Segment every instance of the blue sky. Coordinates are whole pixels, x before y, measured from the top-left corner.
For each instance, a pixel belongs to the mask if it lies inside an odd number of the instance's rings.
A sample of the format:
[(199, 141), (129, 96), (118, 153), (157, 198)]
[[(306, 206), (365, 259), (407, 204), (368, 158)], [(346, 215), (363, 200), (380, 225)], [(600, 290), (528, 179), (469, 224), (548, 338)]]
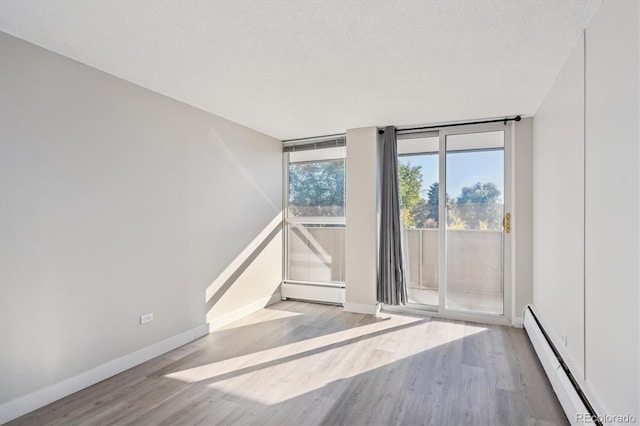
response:
[[(478, 182), (493, 182), (503, 194), (504, 190), (504, 163), (502, 150), (497, 151), (449, 152), (447, 156), (447, 191), (451, 197), (456, 197), (460, 195), (462, 187), (472, 185)], [(432, 183), (438, 181), (438, 153), (427, 155), (413, 155), (399, 157), (402, 164), (420, 165), (423, 177), (422, 196), (426, 198), (426, 191)]]

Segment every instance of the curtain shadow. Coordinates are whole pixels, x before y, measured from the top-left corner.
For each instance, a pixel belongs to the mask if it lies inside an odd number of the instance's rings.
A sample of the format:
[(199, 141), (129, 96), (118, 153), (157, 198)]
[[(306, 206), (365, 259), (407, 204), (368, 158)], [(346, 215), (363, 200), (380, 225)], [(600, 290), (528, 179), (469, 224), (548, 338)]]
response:
[(210, 384), (229, 379), (282, 364), (287, 363), (336, 349), (369, 339), (372, 339), (387, 334), (414, 327), (428, 321), (424, 320), (396, 326), (387, 329), (376, 331), (360, 336), (352, 338), (348, 338), (337, 342), (321, 346), (290, 355), (282, 357), (250, 366), (238, 368), (230, 372), (209, 377), (205, 379), (196, 381), (201, 384)]
[[(387, 321), (391, 318), (378, 318), (368, 315), (343, 313), (342, 308), (338, 307), (333, 308), (345, 319), (337, 322), (334, 316), (325, 318), (316, 315), (313, 304), (302, 302), (282, 302), (270, 306), (264, 309), (274, 311), (281, 310), (287, 312), (301, 314), (277, 318), (267, 318), (250, 324), (237, 326), (229, 329), (216, 330), (190, 344), (199, 346), (188, 357), (177, 360), (159, 369), (153, 375), (165, 375), (188, 369), (201, 367), (205, 365), (243, 356), (332, 334), (356, 329), (360, 327)], [(183, 350), (179, 348), (165, 355), (171, 357), (173, 352)], [(327, 310), (326, 306), (318, 305), (319, 310)], [(231, 341), (234, 350), (230, 352)], [(280, 309), (280, 305), (284, 305), (284, 309)]]

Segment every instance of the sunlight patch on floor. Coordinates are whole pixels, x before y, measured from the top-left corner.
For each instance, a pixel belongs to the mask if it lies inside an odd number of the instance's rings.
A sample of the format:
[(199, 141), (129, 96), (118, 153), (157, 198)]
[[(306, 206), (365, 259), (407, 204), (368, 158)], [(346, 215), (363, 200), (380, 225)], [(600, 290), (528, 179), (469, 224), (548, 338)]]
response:
[[(389, 315), (387, 320), (352, 328), (342, 331), (261, 351), (168, 374), (166, 377), (191, 383), (200, 383), (208, 387), (265, 404), (276, 404), (321, 388), (332, 382), (348, 378), (377, 369), (430, 349), (485, 331), (486, 327), (395, 315)], [(416, 339), (416, 332), (426, 334), (424, 339)]]

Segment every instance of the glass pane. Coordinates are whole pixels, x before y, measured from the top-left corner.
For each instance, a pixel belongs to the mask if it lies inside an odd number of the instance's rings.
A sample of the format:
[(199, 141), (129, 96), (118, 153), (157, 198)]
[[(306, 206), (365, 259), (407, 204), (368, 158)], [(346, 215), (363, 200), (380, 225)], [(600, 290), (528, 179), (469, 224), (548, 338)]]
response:
[(408, 275), (408, 285), (409, 303), (437, 306), (439, 302), (438, 288), (439, 206), (439, 182), (438, 137), (428, 137), (398, 140), (398, 153), (412, 152), (398, 157), (403, 233), (403, 240), (405, 259)]
[(307, 217), (320, 216), (343, 217), (345, 213), (345, 163), (344, 159), (335, 159), (337, 160), (312, 161), (289, 164), (289, 196), (288, 217)]
[(288, 279), (295, 281), (326, 282), (344, 282), (345, 278), (345, 225), (310, 225), (288, 224)]
[(448, 136), (446, 157), (447, 209), (447, 308), (452, 309), (503, 314), (503, 243), (502, 220), (504, 213), (504, 133), (499, 131)]
[(345, 147), (340, 147), (296, 152), (288, 154), (289, 164), (288, 168), (289, 178), (286, 234), (287, 238), (287, 273), (286, 280), (293, 281), (324, 283), (345, 283), (345, 168)]

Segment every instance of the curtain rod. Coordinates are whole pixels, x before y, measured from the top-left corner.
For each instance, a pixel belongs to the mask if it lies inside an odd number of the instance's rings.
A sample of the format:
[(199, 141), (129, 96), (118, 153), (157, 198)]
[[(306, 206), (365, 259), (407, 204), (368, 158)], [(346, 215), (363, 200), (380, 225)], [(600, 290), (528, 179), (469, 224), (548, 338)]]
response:
[[(422, 126), (418, 127), (397, 129), (399, 131), (409, 131), (422, 130), (435, 129), (447, 127), (451, 127), (467, 125), (478, 124), (482, 124), (500, 122), (504, 122), (505, 126), (508, 121), (515, 121), (517, 122), (521, 120), (521, 116), (519, 115), (513, 117), (506, 117), (502, 119), (498, 119), (479, 121), (448, 124), (428, 126)], [(384, 129), (379, 129), (377, 134), (384, 134)]]

